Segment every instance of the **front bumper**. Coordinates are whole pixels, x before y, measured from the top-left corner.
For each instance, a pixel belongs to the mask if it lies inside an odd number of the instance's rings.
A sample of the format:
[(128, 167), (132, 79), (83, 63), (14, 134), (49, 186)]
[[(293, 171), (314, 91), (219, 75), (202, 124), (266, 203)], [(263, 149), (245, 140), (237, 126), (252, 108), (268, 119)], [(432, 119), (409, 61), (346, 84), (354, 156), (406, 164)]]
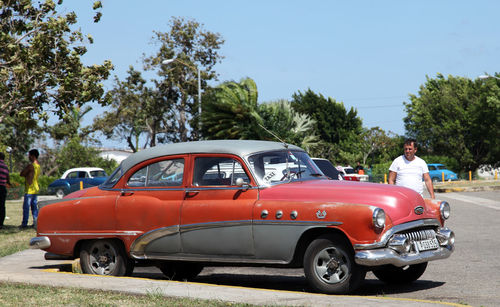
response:
[(377, 266), (391, 264), (395, 266), (400, 267), (436, 260), (448, 258), (453, 251), (453, 246), (449, 247), (441, 247), (436, 250), (426, 251), (410, 254), (400, 254), (392, 249), (388, 248), (373, 250), (365, 250), (356, 252), (355, 257), (355, 262), (360, 265), (367, 266)]
[(40, 236), (42, 237), (35, 237), (30, 240), (30, 248), (35, 249), (46, 249), (50, 247), (51, 245), (50, 239), (49, 238), (45, 236)]
[(435, 232), (435, 237), (439, 243), (438, 247), (432, 250), (419, 251), (414, 241), (405, 242), (408, 241), (404, 237), (396, 235), (390, 240), (385, 247), (380, 248), (357, 250), (355, 253), (355, 262), (359, 265), (370, 267), (385, 265), (393, 265), (399, 267), (421, 263), (436, 260), (448, 258), (454, 250), (454, 232), (446, 228), (440, 228)]

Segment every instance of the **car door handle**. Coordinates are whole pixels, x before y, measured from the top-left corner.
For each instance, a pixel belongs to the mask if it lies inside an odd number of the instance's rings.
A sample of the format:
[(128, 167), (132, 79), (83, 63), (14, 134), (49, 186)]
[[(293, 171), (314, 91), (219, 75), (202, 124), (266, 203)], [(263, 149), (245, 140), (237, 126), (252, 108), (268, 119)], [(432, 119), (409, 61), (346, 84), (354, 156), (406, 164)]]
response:
[(200, 193), (200, 191), (198, 190), (186, 190), (185, 193), (185, 197), (188, 198), (193, 197)]
[(128, 191), (121, 191), (121, 196), (131, 196), (135, 193), (134, 192)]

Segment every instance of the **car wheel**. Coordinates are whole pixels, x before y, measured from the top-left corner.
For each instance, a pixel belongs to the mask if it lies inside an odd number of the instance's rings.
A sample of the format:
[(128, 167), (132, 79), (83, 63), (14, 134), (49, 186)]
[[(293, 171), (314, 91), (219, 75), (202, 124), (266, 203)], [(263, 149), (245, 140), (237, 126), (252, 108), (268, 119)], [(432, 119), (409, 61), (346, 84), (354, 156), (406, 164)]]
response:
[(397, 267), (392, 265), (388, 265), (381, 268), (373, 271), (374, 275), (380, 280), (387, 283), (392, 284), (399, 284), (410, 283), (418, 279), (425, 271), (427, 266), (427, 262), (403, 267)]
[(438, 183), (440, 181), (439, 178), (435, 177), (433, 177), (432, 180), (433, 183)]
[(354, 261), (353, 253), (347, 245), (348, 243), (343, 237), (336, 235), (320, 237), (311, 242), (306, 251), (304, 257), (304, 273), (309, 284), (317, 291), (330, 294), (344, 294), (354, 291), (361, 283), (365, 279), (366, 271), (357, 265)]
[(61, 189), (57, 189), (55, 194), (57, 194), (55, 195), (59, 198), (63, 198), (65, 195), (64, 191), (61, 187)]
[(188, 280), (192, 280), (203, 270), (203, 266), (201, 264), (190, 262), (163, 262), (159, 267), (162, 272), (165, 276), (167, 278), (171, 280), (183, 281)]
[(122, 276), (131, 275), (134, 267), (134, 261), (128, 258), (121, 244), (114, 240), (92, 240), (84, 243), (80, 255), (80, 264), (83, 272), (87, 274), (101, 275)]

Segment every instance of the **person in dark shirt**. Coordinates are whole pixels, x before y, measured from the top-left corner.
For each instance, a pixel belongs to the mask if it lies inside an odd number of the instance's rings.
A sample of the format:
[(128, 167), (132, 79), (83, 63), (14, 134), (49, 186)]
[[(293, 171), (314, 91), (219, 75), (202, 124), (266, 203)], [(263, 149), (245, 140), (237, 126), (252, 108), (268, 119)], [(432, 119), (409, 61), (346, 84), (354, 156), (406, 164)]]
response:
[(360, 174), (364, 174), (364, 169), (362, 165), (361, 165), (359, 161), (358, 160), (357, 165), (355, 169), (356, 173)]
[(6, 214), (5, 204), (7, 193), (7, 185), (10, 185), (9, 170), (5, 163), (4, 164), (5, 154), (2, 152), (0, 152), (0, 229), (2, 229), (4, 225), (4, 222)]

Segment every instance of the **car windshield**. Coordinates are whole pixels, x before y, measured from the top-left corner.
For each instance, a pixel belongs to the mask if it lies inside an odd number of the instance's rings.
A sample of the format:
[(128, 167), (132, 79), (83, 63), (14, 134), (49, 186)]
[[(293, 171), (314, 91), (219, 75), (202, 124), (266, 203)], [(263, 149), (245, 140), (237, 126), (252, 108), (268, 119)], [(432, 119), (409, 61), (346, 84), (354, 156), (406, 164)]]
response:
[(120, 166), (119, 166), (109, 177), (101, 186), (105, 188), (111, 188), (115, 185), (122, 175), (122, 170)]
[(257, 179), (261, 184), (268, 185), (299, 180), (308, 180), (321, 178), (325, 178), (322, 172), (305, 152), (284, 150), (282, 151), (273, 151), (255, 154), (248, 157), (248, 161), (251, 168)]

